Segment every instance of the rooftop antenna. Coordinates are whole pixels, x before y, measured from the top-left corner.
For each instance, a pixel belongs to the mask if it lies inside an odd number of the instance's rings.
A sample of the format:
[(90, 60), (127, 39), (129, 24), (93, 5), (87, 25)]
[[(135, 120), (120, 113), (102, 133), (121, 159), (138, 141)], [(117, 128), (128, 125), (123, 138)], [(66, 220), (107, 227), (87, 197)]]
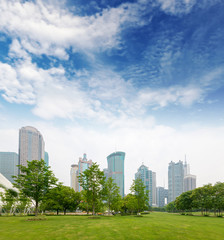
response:
[(187, 164), (186, 157), (186, 153), (185, 156), (185, 164)]

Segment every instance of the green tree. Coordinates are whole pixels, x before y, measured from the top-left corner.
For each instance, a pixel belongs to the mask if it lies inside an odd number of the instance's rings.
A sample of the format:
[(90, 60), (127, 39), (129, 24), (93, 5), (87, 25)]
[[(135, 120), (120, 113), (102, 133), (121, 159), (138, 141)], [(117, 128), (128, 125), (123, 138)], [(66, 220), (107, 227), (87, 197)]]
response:
[(119, 211), (118, 210), (120, 209), (121, 205), (121, 197), (119, 193), (119, 188), (112, 178), (110, 176), (105, 183), (104, 188), (104, 198), (106, 201), (106, 205), (108, 208), (108, 212), (110, 215), (111, 210)]
[(208, 184), (201, 187), (194, 189), (192, 193), (193, 205), (196, 208), (201, 208), (202, 215), (207, 215), (209, 210), (211, 210), (213, 207), (214, 193), (214, 189), (211, 184)]
[(143, 182), (140, 178), (135, 179), (137, 180), (133, 180), (133, 183), (130, 189), (133, 194), (135, 194), (137, 201), (137, 205), (138, 213), (140, 213), (140, 211), (147, 209), (149, 204), (148, 202), (149, 200), (149, 191), (146, 191), (145, 186)]
[(80, 184), (84, 190), (85, 192), (85, 194), (88, 198), (88, 204), (90, 204), (92, 209), (92, 214), (95, 215), (95, 211), (97, 210), (97, 206), (101, 206), (102, 204), (103, 193), (103, 189), (105, 182), (105, 177), (103, 171), (100, 170), (98, 165), (95, 163), (93, 163), (91, 167), (87, 169), (81, 174), (80, 173), (79, 180)]
[(27, 208), (31, 207), (32, 203), (31, 199), (27, 197), (26, 197), (21, 191), (18, 195), (16, 208), (19, 213), (22, 213), (22, 211), (25, 215), (25, 212), (29, 209)]
[(192, 191), (188, 191), (183, 193), (178, 197), (177, 197), (175, 201), (175, 205), (177, 209), (177, 210), (186, 211), (190, 211), (190, 212), (192, 211), (193, 203), (192, 195)]
[(214, 198), (213, 202), (214, 210), (215, 214), (217, 210), (218, 213), (218, 216), (221, 216), (222, 215), (222, 211), (224, 208), (224, 183), (218, 182), (213, 186), (214, 190)]
[(79, 192), (75, 192), (74, 189), (71, 188), (67, 186), (60, 185), (50, 190), (46, 196), (43, 203), (43, 208), (46, 210), (56, 210), (58, 216), (59, 211), (62, 210), (63, 210), (65, 216), (67, 210), (76, 210), (79, 204), (81, 199), (80, 194)]
[(11, 213), (16, 206), (17, 196), (18, 198), (18, 192), (13, 189), (6, 189), (6, 187), (4, 193), (1, 193), (1, 200), (3, 203), (2, 207), (6, 213)]
[(132, 194), (129, 194), (125, 196), (122, 201), (122, 208), (125, 213), (130, 212), (128, 213), (134, 214), (132, 213), (137, 212), (138, 208), (138, 205), (136, 196)]
[(20, 165), (19, 164), (20, 172), (22, 173), (17, 176), (14, 176), (15, 182), (13, 185), (22, 192), (25, 196), (34, 200), (35, 204), (35, 214), (37, 217), (38, 213), (38, 208), (40, 203), (44, 198), (47, 193), (52, 187), (56, 185), (57, 181), (57, 179), (54, 175), (52, 171), (46, 166), (44, 160), (35, 160), (28, 162), (28, 167)]
[(173, 201), (169, 203), (166, 205), (166, 211), (169, 212), (176, 212), (177, 209), (176, 208), (175, 202)]

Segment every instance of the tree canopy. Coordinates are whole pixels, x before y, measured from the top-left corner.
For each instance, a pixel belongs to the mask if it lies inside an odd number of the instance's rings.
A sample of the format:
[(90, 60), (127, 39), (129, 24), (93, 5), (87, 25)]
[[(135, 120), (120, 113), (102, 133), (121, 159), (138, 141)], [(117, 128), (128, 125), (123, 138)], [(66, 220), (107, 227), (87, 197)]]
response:
[(28, 167), (20, 165), (19, 166), (20, 170), (20, 174), (18, 176), (14, 176), (15, 182), (13, 185), (18, 189), (27, 197), (31, 198), (35, 203), (35, 215), (39, 214), (38, 213), (38, 208), (40, 203), (44, 198), (50, 189), (56, 185), (58, 180), (54, 175), (52, 171), (46, 166), (44, 160), (35, 160), (28, 162)]

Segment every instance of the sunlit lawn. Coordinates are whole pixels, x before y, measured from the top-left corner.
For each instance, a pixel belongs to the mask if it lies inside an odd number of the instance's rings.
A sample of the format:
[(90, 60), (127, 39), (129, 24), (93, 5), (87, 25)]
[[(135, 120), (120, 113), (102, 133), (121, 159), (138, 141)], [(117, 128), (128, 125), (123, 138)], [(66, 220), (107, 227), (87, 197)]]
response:
[(204, 240), (211, 239), (213, 240), (224, 239), (224, 218), (207, 217), (187, 216), (165, 213), (152, 213), (149, 215), (144, 215), (144, 217), (125, 216), (109, 217), (102, 217), (98, 219), (90, 219), (86, 216), (50, 216), (46, 217), (46, 220), (38, 221), (27, 221), (27, 217), (0, 217), (0, 240), (4, 239), (8, 240), (15, 239), (29, 240), (38, 239), (100, 239), (160, 239), (158, 240), (179, 239), (183, 240), (188, 239), (194, 240), (197, 239)]

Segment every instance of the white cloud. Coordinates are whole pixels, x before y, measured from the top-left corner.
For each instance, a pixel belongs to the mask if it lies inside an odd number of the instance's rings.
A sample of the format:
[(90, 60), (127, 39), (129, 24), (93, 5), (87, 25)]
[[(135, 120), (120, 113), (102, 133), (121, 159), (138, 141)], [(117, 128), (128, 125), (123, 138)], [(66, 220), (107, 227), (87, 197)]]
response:
[(116, 8), (104, 9), (102, 12), (92, 16), (74, 16), (69, 11), (62, 8), (54, 8), (50, 5), (41, 1), (33, 2), (22, 2), (18, 0), (11, 0), (9, 1), (0, 1), (0, 30), (15, 38), (19, 38), (22, 48), (29, 52), (37, 55), (44, 54), (55, 56), (62, 59), (68, 59), (68, 55), (66, 52), (66, 48), (72, 46), (74, 51), (81, 50), (85, 51), (111, 48), (119, 45), (120, 41), (118, 36), (124, 23), (126, 28), (128, 24), (145, 24), (139, 20), (138, 4), (123, 4)]

